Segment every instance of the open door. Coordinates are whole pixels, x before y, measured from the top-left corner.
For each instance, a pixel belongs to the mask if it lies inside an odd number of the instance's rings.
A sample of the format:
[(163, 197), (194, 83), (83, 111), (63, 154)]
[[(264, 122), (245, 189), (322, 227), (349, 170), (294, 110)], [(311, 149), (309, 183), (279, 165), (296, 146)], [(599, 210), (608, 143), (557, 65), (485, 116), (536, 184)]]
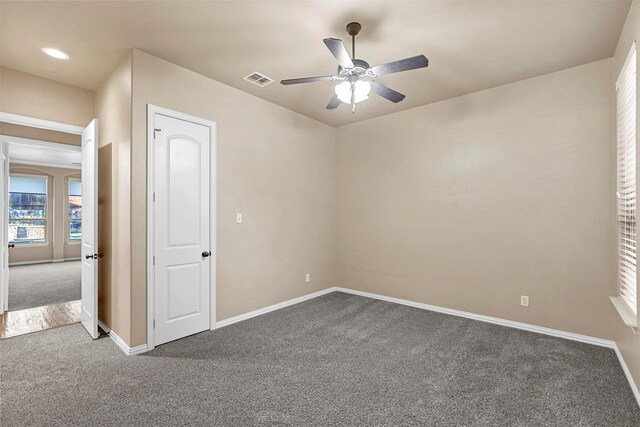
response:
[(9, 168), (8, 148), (6, 142), (0, 142), (0, 243), (0, 315), (8, 309), (8, 281), (9, 277), (8, 254), (8, 190)]
[(98, 338), (98, 262), (99, 258), (98, 251), (98, 211), (97, 207), (98, 197), (98, 143), (97, 139), (98, 125), (98, 120), (94, 119), (82, 133), (82, 186), (83, 208), (82, 218), (81, 285), (81, 295), (82, 303), (81, 322), (93, 339)]

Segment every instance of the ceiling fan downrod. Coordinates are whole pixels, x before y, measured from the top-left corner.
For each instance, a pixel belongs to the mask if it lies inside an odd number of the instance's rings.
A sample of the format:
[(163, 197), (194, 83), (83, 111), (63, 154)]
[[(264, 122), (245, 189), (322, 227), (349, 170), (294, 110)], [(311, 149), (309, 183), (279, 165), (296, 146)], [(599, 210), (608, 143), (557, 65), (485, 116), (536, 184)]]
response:
[(334, 94), (326, 108), (332, 110), (337, 108), (343, 103), (352, 105), (352, 112), (355, 112), (355, 104), (368, 99), (370, 91), (394, 103), (398, 103), (404, 99), (405, 95), (390, 88), (375, 79), (380, 76), (427, 67), (430, 63), (424, 55), (419, 55), (371, 67), (366, 61), (356, 58), (355, 39), (361, 29), (361, 24), (357, 22), (350, 22), (346, 27), (347, 32), (352, 38), (352, 51), (350, 55), (346, 46), (341, 39), (333, 38), (326, 38), (322, 40), (338, 63), (337, 75), (329, 75), (280, 80), (282, 85), (290, 85), (323, 81), (342, 81), (334, 87)]
[[(352, 60), (356, 59), (355, 48), (355, 40), (357, 36), (361, 29), (361, 24), (357, 22), (350, 22), (346, 27), (347, 32), (352, 38)], [(351, 82), (351, 98), (352, 114), (355, 114), (356, 103), (355, 100), (355, 86), (354, 82)]]
[(348, 34), (352, 36), (352, 59), (355, 59), (355, 37), (357, 36), (361, 29), (361, 24), (357, 22), (352, 22), (348, 24), (347, 23), (346, 29), (348, 33)]

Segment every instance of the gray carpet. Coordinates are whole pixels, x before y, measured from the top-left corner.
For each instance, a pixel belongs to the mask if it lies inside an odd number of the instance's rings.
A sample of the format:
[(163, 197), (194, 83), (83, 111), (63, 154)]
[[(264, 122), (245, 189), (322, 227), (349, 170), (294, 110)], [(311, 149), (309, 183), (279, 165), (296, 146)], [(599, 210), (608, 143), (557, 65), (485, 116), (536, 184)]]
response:
[(211, 332), (206, 332), (158, 347), (145, 355), (126, 357), (108, 338), (92, 342), (80, 325), (0, 341), (1, 392), (0, 425), (80, 425), (103, 426), (126, 425), (333, 425), (534, 426), (640, 426), (640, 411), (612, 350), (341, 293), (334, 293)]
[(69, 261), (65, 262), (36, 264), (31, 265), (11, 266), (9, 277), (9, 311), (21, 310), (23, 309), (78, 300), (81, 298), (81, 280), (80, 261)]

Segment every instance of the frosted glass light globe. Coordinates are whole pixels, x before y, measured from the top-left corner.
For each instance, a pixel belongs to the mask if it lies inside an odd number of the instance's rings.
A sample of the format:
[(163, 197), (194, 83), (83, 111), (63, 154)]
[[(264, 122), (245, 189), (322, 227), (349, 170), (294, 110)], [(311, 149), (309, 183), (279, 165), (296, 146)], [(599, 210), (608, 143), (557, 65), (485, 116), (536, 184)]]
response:
[[(359, 80), (354, 83), (354, 103), (358, 103), (365, 100), (369, 98), (368, 96), (371, 90), (371, 86), (370, 82), (366, 81)], [(351, 91), (352, 86), (350, 82), (346, 81), (339, 84), (335, 86), (335, 92), (339, 100), (347, 104), (351, 104)]]

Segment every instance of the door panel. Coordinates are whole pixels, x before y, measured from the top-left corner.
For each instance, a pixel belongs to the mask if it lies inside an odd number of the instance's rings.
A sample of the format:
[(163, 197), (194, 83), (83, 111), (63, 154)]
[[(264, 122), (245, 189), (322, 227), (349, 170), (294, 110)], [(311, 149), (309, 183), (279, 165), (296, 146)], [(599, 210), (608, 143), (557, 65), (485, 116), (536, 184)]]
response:
[[(199, 218), (201, 214), (201, 197), (200, 178), (201, 174), (199, 158), (201, 157), (199, 142), (183, 136), (174, 136), (167, 138), (168, 150), (168, 182), (170, 199), (169, 206), (170, 211), (168, 225), (170, 238), (168, 243), (170, 247), (196, 245), (200, 245), (202, 233)], [(185, 183), (194, 183), (194, 185), (185, 185)]]
[(154, 292), (155, 346), (160, 344), (209, 329), (210, 319), (210, 258), (202, 255), (210, 250), (210, 143), (211, 139), (209, 127), (159, 114), (154, 116), (155, 140), (155, 165), (154, 246), (155, 264), (154, 268), (155, 288)]
[(170, 322), (182, 319), (192, 315), (196, 315), (202, 311), (199, 295), (200, 291), (201, 275), (201, 262), (191, 264), (167, 267), (168, 279), (167, 277), (168, 291), (167, 300), (169, 303), (167, 308), (168, 312), (167, 321)]
[(97, 264), (98, 244), (97, 240), (98, 232), (97, 204), (98, 200), (98, 143), (97, 138), (98, 122), (95, 118), (82, 133), (82, 193), (83, 199), (81, 253), (81, 297), (82, 301), (81, 322), (93, 339), (98, 338), (98, 269)]

